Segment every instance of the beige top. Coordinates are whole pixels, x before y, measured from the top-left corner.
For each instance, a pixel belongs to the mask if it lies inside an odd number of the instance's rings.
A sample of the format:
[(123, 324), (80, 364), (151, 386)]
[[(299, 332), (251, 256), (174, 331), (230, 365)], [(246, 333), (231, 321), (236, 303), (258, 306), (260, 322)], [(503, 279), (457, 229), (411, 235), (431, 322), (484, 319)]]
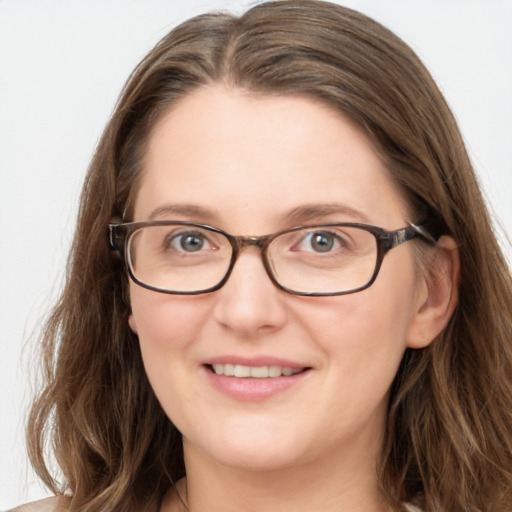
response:
[[(23, 505), (6, 512), (59, 512), (58, 502), (58, 498), (54, 498), (45, 499), (35, 502)], [(421, 510), (413, 505), (406, 504), (406, 510), (409, 512), (421, 512)]]
[(45, 499), (19, 506), (6, 512), (58, 512), (63, 508), (58, 507), (59, 497), (52, 497)]

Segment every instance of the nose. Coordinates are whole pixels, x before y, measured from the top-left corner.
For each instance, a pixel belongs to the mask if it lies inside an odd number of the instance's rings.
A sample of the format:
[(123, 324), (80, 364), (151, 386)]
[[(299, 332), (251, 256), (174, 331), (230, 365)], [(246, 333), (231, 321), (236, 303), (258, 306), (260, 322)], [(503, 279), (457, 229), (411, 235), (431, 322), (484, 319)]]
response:
[(260, 249), (254, 247), (249, 247), (241, 251), (230, 276), (225, 285), (216, 292), (217, 300), (214, 310), (214, 317), (223, 327), (244, 338), (253, 337), (279, 330), (285, 323), (287, 318), (286, 301), (285, 293), (278, 289), (271, 281), (263, 265)]

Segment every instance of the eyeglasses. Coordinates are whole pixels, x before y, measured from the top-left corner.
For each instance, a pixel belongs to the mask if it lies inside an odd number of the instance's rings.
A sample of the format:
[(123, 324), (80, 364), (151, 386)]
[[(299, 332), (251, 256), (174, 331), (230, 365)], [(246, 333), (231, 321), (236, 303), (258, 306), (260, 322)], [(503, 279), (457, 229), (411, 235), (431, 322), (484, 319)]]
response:
[(208, 293), (219, 289), (226, 283), (243, 248), (253, 246), (261, 250), (264, 267), (272, 282), (280, 289), (292, 294), (308, 296), (327, 296), (348, 294), (366, 289), (375, 281), (385, 255), (392, 249), (418, 236), (431, 243), (437, 242), (423, 227), (412, 225), (392, 231), (369, 225), (354, 223), (336, 223), (296, 227), (269, 235), (256, 237), (234, 236), (212, 226), (183, 221), (156, 221), (109, 224), (110, 247), (123, 256), (130, 278), (142, 287), (161, 293), (189, 295)]

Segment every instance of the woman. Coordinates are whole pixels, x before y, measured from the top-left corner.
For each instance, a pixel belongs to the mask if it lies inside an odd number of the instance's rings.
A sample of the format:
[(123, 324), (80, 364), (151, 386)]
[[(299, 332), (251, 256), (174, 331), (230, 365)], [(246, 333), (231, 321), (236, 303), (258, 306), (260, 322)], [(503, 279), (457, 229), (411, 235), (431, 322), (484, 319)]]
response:
[[(192, 19), (171, 32), (141, 63), (128, 82), (99, 145), (84, 186), (66, 288), (43, 336), (48, 383), (32, 410), (29, 427), (31, 458), (43, 481), (62, 498), (41, 504), (49, 510), (111, 511), (352, 510), (497, 511), (510, 509), (512, 476), (512, 412), (511, 281), (455, 121), (428, 72), (404, 43), (376, 22), (348, 9), (315, 0), (261, 3), (242, 16), (208, 15)], [(47, 470), (42, 452), (50, 441), (64, 477), (60, 483)]]

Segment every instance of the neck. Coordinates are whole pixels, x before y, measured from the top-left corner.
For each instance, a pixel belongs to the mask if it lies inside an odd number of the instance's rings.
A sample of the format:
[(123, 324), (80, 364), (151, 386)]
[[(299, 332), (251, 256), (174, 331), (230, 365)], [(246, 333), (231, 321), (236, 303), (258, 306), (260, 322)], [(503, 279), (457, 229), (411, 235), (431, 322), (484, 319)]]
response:
[[(185, 442), (185, 459), (188, 478), (181, 483), (180, 493), (189, 512), (238, 512), (242, 511), (261, 512), (281, 512), (286, 509), (296, 512), (309, 512), (316, 509), (325, 512), (385, 512), (382, 496), (379, 491), (376, 470), (376, 449), (370, 449), (367, 456), (361, 457), (360, 447), (352, 446), (341, 454), (338, 449), (321, 458), (321, 462), (297, 465), (272, 470), (257, 471), (224, 465), (212, 459), (197, 447)], [(376, 442), (374, 448), (381, 444)]]

